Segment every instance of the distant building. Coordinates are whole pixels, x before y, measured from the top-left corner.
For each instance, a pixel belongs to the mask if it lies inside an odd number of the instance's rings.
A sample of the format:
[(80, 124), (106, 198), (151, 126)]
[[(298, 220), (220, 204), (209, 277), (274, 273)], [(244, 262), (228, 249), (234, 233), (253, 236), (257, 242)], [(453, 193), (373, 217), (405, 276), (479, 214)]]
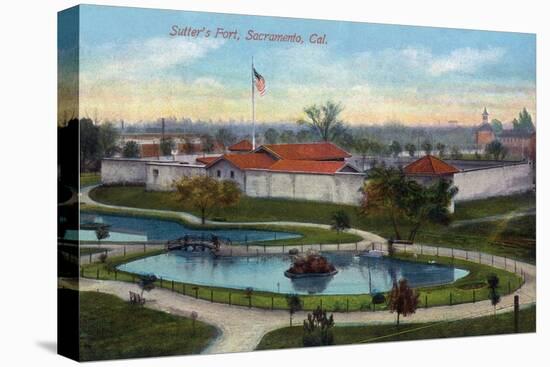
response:
[(482, 116), (482, 121), (481, 125), (477, 128), (476, 132), (475, 141), (476, 145), (479, 150), (484, 150), (487, 145), (493, 141), (494, 141), (496, 137), (493, 129), (491, 125), (488, 121), (489, 114), (485, 107)]
[(498, 137), (501, 142), (508, 150), (508, 154), (512, 156), (519, 157), (523, 159), (528, 159), (534, 161), (536, 157), (536, 136), (535, 132), (528, 132), (512, 130), (504, 130)]

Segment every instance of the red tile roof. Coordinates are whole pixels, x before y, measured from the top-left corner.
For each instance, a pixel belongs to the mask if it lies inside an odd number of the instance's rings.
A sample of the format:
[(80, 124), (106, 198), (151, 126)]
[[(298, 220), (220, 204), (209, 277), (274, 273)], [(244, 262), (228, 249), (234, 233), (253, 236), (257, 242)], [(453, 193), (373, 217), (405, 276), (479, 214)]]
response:
[(245, 139), (237, 143), (232, 145), (229, 147), (228, 148), (229, 151), (240, 151), (249, 152), (253, 150), (253, 147), (251, 142)]
[(453, 174), (459, 172), (457, 168), (447, 163), (442, 160), (431, 155), (427, 155), (411, 163), (404, 168), (405, 174), (420, 175), (440, 175)]
[(282, 172), (313, 173), (322, 174), (333, 174), (339, 171), (346, 166), (346, 163), (342, 161), (321, 161), (299, 160), (288, 160), (280, 160), (276, 162), (270, 167), (269, 166), (269, 171)]
[(209, 156), (207, 157), (197, 157), (196, 160), (197, 162), (208, 165), (209, 164), (215, 160), (221, 157), (222, 156)]
[(321, 142), (317, 143), (291, 144), (270, 144), (259, 147), (257, 151), (264, 149), (282, 159), (289, 160), (311, 160), (315, 161), (328, 160), (342, 160), (351, 156), (350, 154), (331, 143), (327, 142)]
[(243, 154), (226, 154), (217, 158), (217, 159), (208, 164), (207, 167), (211, 167), (221, 160), (226, 160), (235, 166), (242, 170), (255, 168), (258, 169), (266, 169), (273, 165), (276, 160), (271, 156), (267, 154), (263, 153), (245, 153)]

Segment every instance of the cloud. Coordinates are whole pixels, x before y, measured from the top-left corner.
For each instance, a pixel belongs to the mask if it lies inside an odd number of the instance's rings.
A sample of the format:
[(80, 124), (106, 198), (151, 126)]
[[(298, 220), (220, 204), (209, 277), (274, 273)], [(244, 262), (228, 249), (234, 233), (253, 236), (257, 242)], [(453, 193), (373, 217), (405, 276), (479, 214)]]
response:
[(219, 48), (225, 42), (221, 40), (202, 40), (198, 41), (179, 38), (156, 37), (140, 41), (132, 41), (122, 45), (114, 43), (105, 44), (96, 46), (83, 46), (81, 60), (83, 73), (91, 73), (90, 77), (105, 79), (138, 79), (150, 75), (158, 75), (164, 73), (170, 68), (178, 66), (185, 67), (206, 56), (208, 52)]
[(432, 75), (437, 76), (447, 73), (455, 72), (464, 73), (472, 73), (489, 64), (493, 64), (497, 63), (501, 60), (505, 53), (504, 49), (491, 47), (483, 50), (471, 48), (462, 48), (454, 50), (448, 55), (442, 57), (434, 58), (431, 63), (429, 70)]

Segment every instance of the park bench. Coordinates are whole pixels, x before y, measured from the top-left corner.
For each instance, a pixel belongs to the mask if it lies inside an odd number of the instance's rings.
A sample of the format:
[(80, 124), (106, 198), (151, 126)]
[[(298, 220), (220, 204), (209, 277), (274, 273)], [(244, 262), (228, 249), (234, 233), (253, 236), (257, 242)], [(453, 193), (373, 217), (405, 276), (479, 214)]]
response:
[(132, 304), (143, 305), (145, 302), (145, 298), (140, 295), (139, 293), (134, 293), (136, 292), (129, 291), (130, 303)]

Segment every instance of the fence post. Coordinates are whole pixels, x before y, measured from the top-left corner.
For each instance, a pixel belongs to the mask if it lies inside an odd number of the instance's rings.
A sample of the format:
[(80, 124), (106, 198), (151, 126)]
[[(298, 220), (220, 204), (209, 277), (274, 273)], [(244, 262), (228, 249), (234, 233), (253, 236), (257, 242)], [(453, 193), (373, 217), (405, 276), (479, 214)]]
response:
[(349, 312), (349, 298), (346, 298), (346, 302), (347, 304), (346, 308), (346, 312)]
[(174, 282), (172, 279), (171, 284), (171, 291), (174, 292)]
[(422, 256), (423, 254), (423, 246), (424, 245), (420, 244), (420, 252)]
[(519, 295), (515, 295), (514, 298), (514, 325), (515, 333), (519, 333)]
[(81, 276), (83, 279), (84, 275), (84, 269), (85, 268), (81, 267)]
[(481, 252), (478, 252), (479, 256), (479, 263), (481, 264), (482, 261)]
[(89, 262), (91, 265), (92, 261), (92, 254), (90, 251), (89, 256)]
[(124, 245), (124, 256), (126, 256), (126, 245)]
[(230, 291), (229, 293), (229, 305), (233, 304), (232, 303), (232, 300), (231, 299), (232, 295)]
[(356, 241), (355, 246), (355, 251), (358, 251), (358, 244)]
[(425, 308), (428, 308), (428, 296), (426, 293), (425, 298)]
[(452, 256), (453, 261), (454, 259), (454, 248), (451, 248)]
[(505, 255), (504, 260), (504, 270), (508, 269), (507, 268), (507, 259)]
[(184, 282), (182, 285), (182, 292), (185, 296), (186, 294), (186, 286)]
[(163, 286), (163, 279), (164, 278), (160, 277), (160, 288), (164, 287)]
[(518, 272), (517, 271), (517, 262), (518, 261), (514, 260), (514, 273)]
[(115, 268), (114, 272), (115, 276), (115, 280), (117, 280), (117, 274), (118, 272)]
[(212, 304), (213, 302), (213, 291), (211, 288), (211, 297), (210, 298)]
[(99, 279), (99, 268), (97, 268), (96, 277), (96, 279)]
[(264, 243), (263, 248), (265, 254), (266, 252), (266, 246)]
[(452, 307), (453, 298), (452, 300), (452, 292), (450, 292), (449, 295), (449, 303)]
[(144, 242), (143, 249), (144, 254), (146, 251), (146, 245)]
[(436, 247), (436, 256), (439, 257), (439, 247)]
[(473, 293), (472, 298), (474, 304), (476, 301), (476, 296), (475, 289), (473, 289)]

